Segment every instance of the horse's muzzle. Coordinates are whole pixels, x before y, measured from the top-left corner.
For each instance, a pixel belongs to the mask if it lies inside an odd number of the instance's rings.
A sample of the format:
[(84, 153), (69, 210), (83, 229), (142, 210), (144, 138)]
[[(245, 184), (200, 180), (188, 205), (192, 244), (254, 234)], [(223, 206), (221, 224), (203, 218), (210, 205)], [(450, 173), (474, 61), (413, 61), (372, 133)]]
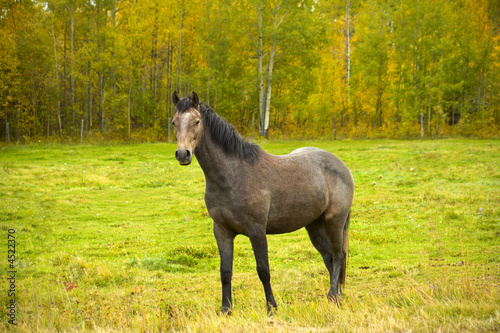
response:
[(178, 161), (179, 161), (180, 165), (188, 165), (191, 163), (192, 159), (192, 153), (190, 150), (186, 149), (179, 149), (175, 152), (175, 156)]

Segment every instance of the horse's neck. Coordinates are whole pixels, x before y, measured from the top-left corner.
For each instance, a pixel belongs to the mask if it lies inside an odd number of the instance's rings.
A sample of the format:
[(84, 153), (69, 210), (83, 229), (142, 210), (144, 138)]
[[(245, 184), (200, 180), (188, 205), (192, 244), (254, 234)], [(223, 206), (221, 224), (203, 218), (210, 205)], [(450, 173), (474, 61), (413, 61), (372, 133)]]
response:
[(226, 182), (231, 170), (230, 164), (234, 163), (233, 158), (227, 156), (219, 146), (212, 141), (206, 132), (205, 136), (199, 147), (195, 151), (195, 155), (204, 173), (207, 183), (221, 184)]

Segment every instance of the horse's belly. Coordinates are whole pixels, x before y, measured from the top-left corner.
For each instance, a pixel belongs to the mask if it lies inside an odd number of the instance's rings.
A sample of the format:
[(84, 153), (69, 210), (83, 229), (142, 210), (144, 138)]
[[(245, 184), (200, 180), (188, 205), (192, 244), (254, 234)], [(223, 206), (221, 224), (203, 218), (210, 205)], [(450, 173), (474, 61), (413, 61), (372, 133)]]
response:
[(280, 198), (279, 202), (271, 203), (266, 230), (268, 234), (276, 234), (292, 232), (304, 227), (320, 217), (325, 211), (327, 204), (327, 197), (318, 195), (311, 197), (300, 197), (294, 195), (287, 197)]

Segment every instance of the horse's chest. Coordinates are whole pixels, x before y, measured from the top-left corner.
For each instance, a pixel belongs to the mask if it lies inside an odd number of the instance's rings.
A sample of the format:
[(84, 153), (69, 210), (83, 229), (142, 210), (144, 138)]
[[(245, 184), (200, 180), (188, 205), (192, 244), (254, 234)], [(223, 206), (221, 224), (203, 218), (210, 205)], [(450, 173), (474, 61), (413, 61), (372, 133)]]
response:
[(248, 234), (248, 230), (249, 226), (255, 226), (259, 224), (263, 226), (267, 223), (267, 219), (269, 210), (269, 196), (265, 190), (258, 190), (251, 193), (247, 193), (243, 191), (236, 192), (232, 191), (211, 190), (207, 188), (205, 195), (205, 201), (209, 214), (214, 222), (233, 230), (238, 233), (243, 234)]
[(215, 223), (222, 226), (226, 229), (231, 230), (238, 234), (248, 235), (248, 222), (246, 218), (242, 218), (241, 212), (236, 211), (229, 206), (221, 205), (207, 205), (207, 207), (209, 214)]

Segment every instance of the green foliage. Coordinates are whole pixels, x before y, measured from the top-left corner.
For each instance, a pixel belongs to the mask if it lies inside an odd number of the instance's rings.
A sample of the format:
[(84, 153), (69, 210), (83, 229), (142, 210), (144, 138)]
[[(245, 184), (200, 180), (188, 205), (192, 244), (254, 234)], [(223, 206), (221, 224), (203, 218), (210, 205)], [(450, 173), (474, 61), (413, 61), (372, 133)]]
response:
[[(496, 331), (500, 328), (499, 221), (499, 145), (497, 140), (389, 140), (345, 141), (260, 141), (264, 149), (275, 154), (284, 154), (302, 146), (317, 146), (332, 152), (345, 161), (353, 173), (356, 189), (352, 212), (347, 282), (341, 308), (327, 302), (328, 275), (320, 256), (311, 244), (305, 231), (268, 236), (272, 281), (279, 308), (271, 320), (266, 316), (264, 295), (256, 271), (250, 242), (243, 236), (236, 237), (233, 285), (235, 305), (232, 317), (219, 316), (220, 297), (219, 258), (210, 220), (204, 202), (204, 175), (195, 160), (190, 167), (180, 167), (174, 158), (175, 144), (136, 144), (112, 146), (40, 144), (0, 148), (0, 236), (6, 240), (8, 229), (16, 229), (16, 290), (18, 331), (75, 331), (104, 332), (127, 331), (274, 332), (319, 331), (361, 332), (416, 331)], [(0, 329), (5, 332), (9, 326), (3, 314)], [(9, 300), (6, 292), (0, 294), (0, 301), (5, 305)], [(7, 274), (6, 262), (0, 268), (2, 277)]]
[[(253, 134), (252, 119), (258, 117), (259, 95), (257, 89), (258, 1), (195, 0), (191, 1), (166, 0), (142, 1), (35, 0), (31, 1), (4, 1), (0, 7), (0, 137), (7, 138), (7, 122), (12, 142), (60, 141), (78, 142), (82, 137), (85, 142), (112, 140), (147, 141), (168, 140), (167, 128), (174, 109), (169, 98), (175, 89), (182, 94), (196, 90), (200, 97), (244, 133)], [(497, 6), (493, 0), (451, 2), (445, 0), (403, 1), (311, 1), (263, 0), (263, 53), (264, 73), (269, 63), (273, 42), (275, 46), (270, 115), (270, 134), (275, 137), (331, 137), (335, 117), (338, 137), (417, 137), (420, 133), (420, 114), (424, 114), (425, 136), (444, 137), (458, 135), (496, 138), (500, 129), (500, 51)], [(349, 77), (347, 71), (347, 36), (349, 36)], [(274, 27), (275, 12), (278, 25)]]

